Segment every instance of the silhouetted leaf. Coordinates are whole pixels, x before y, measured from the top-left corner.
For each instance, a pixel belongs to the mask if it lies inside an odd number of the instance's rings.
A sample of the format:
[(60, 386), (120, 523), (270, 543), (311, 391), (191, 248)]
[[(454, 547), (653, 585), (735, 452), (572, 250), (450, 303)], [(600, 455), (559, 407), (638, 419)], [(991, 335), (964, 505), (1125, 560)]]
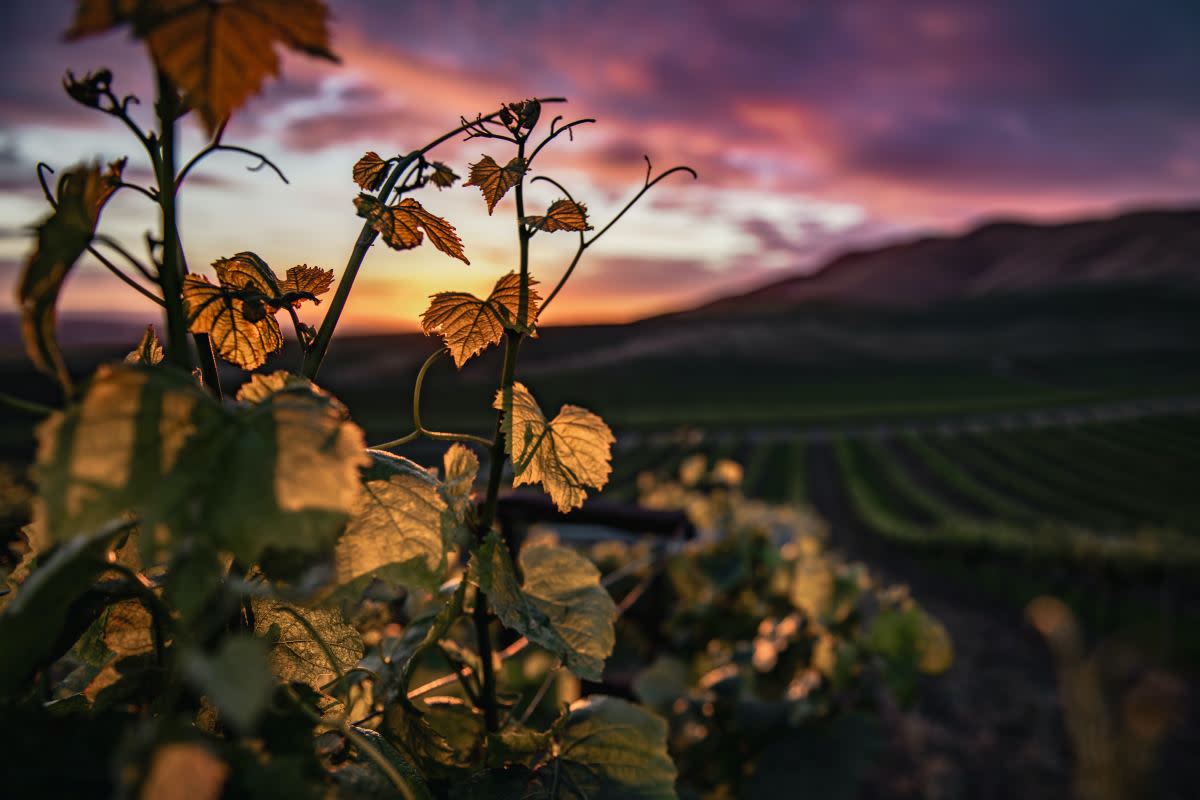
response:
[(527, 216), (525, 220), (526, 224), (535, 229), (548, 232), (567, 231), (573, 231), (580, 232), (592, 230), (592, 226), (587, 222), (586, 205), (566, 199), (560, 199), (550, 206), (545, 216)]
[(193, 650), (187, 651), (183, 658), (184, 671), (188, 681), (207, 697), (218, 710), (223, 721), (242, 733), (250, 733), (261, 714), (268, 708), (274, 683), (269, 659), (268, 644), (263, 639), (244, 635), (235, 635), (225, 639), (216, 652), (211, 654)]
[(611, 654), (615, 641), (614, 625), (616, 608), (606, 589), (600, 583), (600, 573), (591, 561), (571, 549), (554, 545), (529, 545), (521, 551), (519, 561), (524, 581), (520, 586), (506, 544), (492, 531), (471, 561), (470, 577), (487, 595), (496, 613), (505, 626), (521, 633), (540, 646), (561, 657), (566, 667), (583, 679), (600, 681), (605, 659)]
[(438, 189), (450, 188), (460, 177), (447, 165), (439, 161), (435, 161), (430, 164), (432, 171), (429, 177), (429, 181), (435, 185)]
[[(422, 316), (422, 327), (425, 335), (440, 335), (457, 367), (461, 368), (470, 358), (501, 340), (506, 327), (514, 327), (519, 310), (520, 278), (516, 273), (509, 273), (498, 280), (488, 298), (484, 301), (466, 292), (444, 292), (433, 295), (431, 304)], [(530, 278), (524, 330), (532, 329), (541, 298), (532, 287), (538, 282)]]
[(92, 241), (102, 208), (119, 184), (125, 163), (123, 159), (109, 165), (107, 172), (102, 172), (99, 164), (75, 166), (60, 176), (56, 191), (56, 207), (52, 214), (37, 226), (37, 244), (24, 265), (17, 286), (17, 296), (21, 312), (22, 333), (27, 353), (37, 368), (54, 376), (69, 391), (71, 383), (56, 337), (56, 304), (63, 284), (69, 272)]
[(512, 158), (504, 167), (500, 167), (489, 155), (483, 155), (480, 161), (470, 165), (469, 179), (463, 186), (478, 186), (486, 201), (490, 216), (495, 206), (511, 188), (519, 183), (526, 170), (526, 163), (519, 157)]
[(503, 428), (506, 438), (506, 450), (513, 463), (515, 486), (540, 482), (561, 512), (583, 505), (587, 488), (601, 489), (607, 483), (611, 470), (611, 447), (615, 440), (609, 427), (594, 413), (573, 405), (564, 405), (554, 419), (547, 422), (539, 406), (523, 384), (515, 382), (508, 402), (503, 390), (498, 391), (494, 403), (495, 408), (504, 412)]
[[(561, 769), (558, 798), (601, 800), (675, 800), (676, 769), (667, 751), (667, 725), (664, 720), (638, 706), (614, 697), (595, 695), (574, 702), (560, 728), (557, 764), (552, 763), (542, 768), (543, 773)], [(790, 791), (785, 793), (752, 795), (766, 797), (780, 797), (789, 795)]]
[(126, 363), (153, 365), (161, 363), (164, 358), (164, 351), (158, 339), (153, 325), (148, 325), (136, 348), (128, 354), (125, 359)]
[(469, 260), (464, 255), (462, 243), (453, 226), (443, 219), (426, 211), (419, 202), (411, 198), (404, 198), (396, 206), (385, 206), (372, 196), (360, 194), (355, 203), (359, 215), (367, 219), (389, 247), (398, 250), (413, 249), (423, 242), (423, 231), (427, 234), (432, 244), (443, 253), (469, 264)]
[(69, 40), (101, 32), (123, 23), (131, 23), (135, 35), (146, 41), (155, 64), (182, 92), (188, 105), (198, 111), (210, 134), (260, 88), (267, 77), (279, 74), (278, 45), (335, 61), (339, 60), (329, 50), (328, 12), (322, 0), (229, 0), (225, 3), (200, 0), (81, 0), (68, 36)]
[(354, 166), (352, 172), (355, 183), (365, 191), (378, 191), (386, 176), (387, 162), (374, 151), (367, 151)]
[(379, 578), (393, 585), (435, 587), (442, 581), (445, 561), (444, 526), (448, 506), (440, 493), (438, 481), (423, 468), (404, 458), (380, 450), (367, 450), (371, 464), (362, 471), (363, 490), (350, 520), (335, 549), (335, 578), (338, 585), (358, 584), (361, 579)]
[[(330, 655), (343, 673), (357, 665), (363, 654), (362, 640), (355, 628), (345, 623), (339, 609), (314, 609), (290, 605), (263, 598), (255, 598), (252, 602), (256, 635), (268, 637), (270, 669), (283, 682), (299, 681), (318, 689), (336, 678), (338, 673), (330, 662)], [(296, 617), (284, 608), (289, 608), (304, 618), (319, 635), (329, 652)]]

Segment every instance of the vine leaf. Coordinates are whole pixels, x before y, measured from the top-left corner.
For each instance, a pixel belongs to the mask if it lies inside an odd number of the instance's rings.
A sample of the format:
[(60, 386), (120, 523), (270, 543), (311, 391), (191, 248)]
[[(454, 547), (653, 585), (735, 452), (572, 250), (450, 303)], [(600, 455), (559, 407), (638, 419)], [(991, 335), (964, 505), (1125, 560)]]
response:
[[(284, 280), (279, 283), (279, 289), (282, 295), (299, 295), (292, 300), (293, 307), (300, 307), (304, 299), (310, 299), (315, 303), (319, 303), (318, 298), (328, 292), (332, 287), (334, 280), (334, 271), (303, 264), (288, 269)], [(311, 294), (311, 298), (300, 296)]]
[(665, 721), (643, 708), (615, 697), (595, 695), (574, 702), (560, 728), (557, 759), (541, 768), (542, 772), (562, 771), (567, 778), (557, 784), (566, 788), (559, 796), (573, 799), (618, 797), (636, 800), (675, 800), (676, 770), (667, 750), (668, 727)]
[(140, 601), (133, 599), (119, 601), (105, 611), (102, 636), (105, 646), (119, 657), (140, 655), (150, 653), (154, 648), (151, 614)]
[(616, 608), (606, 589), (600, 584), (600, 572), (589, 560), (572, 549), (555, 545), (532, 545), (522, 549), (519, 560), (524, 582), (519, 585), (507, 545), (492, 531), (471, 561), (470, 580), (486, 593), (503, 625), (526, 636), (529, 640), (562, 658), (566, 667), (583, 679), (597, 681), (601, 679), (604, 661), (612, 652), (615, 641), (614, 625)]
[(439, 161), (435, 161), (430, 164), (432, 170), (429, 179), (439, 190), (452, 187), (455, 182), (459, 180), (459, 176), (445, 163)]
[(493, 212), (495, 206), (511, 188), (519, 183), (526, 171), (526, 163), (519, 157), (514, 157), (503, 167), (499, 166), (489, 155), (483, 155), (480, 161), (470, 165), (469, 179), (463, 186), (478, 186), (486, 201), (489, 215)]
[(265, 374), (260, 373), (252, 375), (248, 381), (240, 387), (236, 395), (238, 401), (249, 403), (262, 403), (277, 393), (290, 389), (299, 389), (305, 391), (310, 391), (314, 389), (314, 384), (306, 378), (289, 373), (283, 370), (279, 370), (271, 373)]
[(221, 796), (231, 767), (215, 755), (209, 747), (199, 742), (189, 741), (175, 741), (164, 744), (155, 750), (146, 778), (143, 782), (140, 796), (144, 798), (159, 798), (163, 800), (217, 800)]
[(480, 465), (478, 457), (473, 450), (460, 443), (456, 443), (446, 450), (443, 460), (444, 478), (442, 486), (442, 494), (459, 523), (464, 521)]
[(514, 382), (510, 397), (502, 390), (497, 392), (493, 407), (504, 412), (503, 428), (506, 441), (506, 450), (514, 466), (513, 486), (541, 483), (560, 511), (566, 512), (583, 504), (587, 488), (602, 489), (611, 474), (611, 448), (615, 440), (611, 430), (598, 415), (574, 405), (563, 405), (555, 419), (548, 422), (533, 396), (523, 384)]
[(273, 684), (268, 645), (262, 638), (239, 634), (225, 638), (216, 652), (211, 654), (194, 649), (185, 650), (182, 660), (186, 679), (200, 690), (219, 711), (223, 722), (230, 723), (236, 730), (246, 733), (252, 731), (255, 723), (270, 703)]
[(344, 406), (314, 386), (298, 387), (273, 394), (258, 404), (223, 407), (186, 374), (167, 368), (119, 364), (100, 367), (78, 403), (49, 417), (37, 428), (38, 448), (34, 473), (40, 490), (34, 504), (35, 521), (51, 542), (64, 542), (136, 513), (147, 531), (163, 526), (161, 536), (139, 538), (144, 549), (165, 543), (175, 530), (200, 527), (212, 533), (213, 543), (252, 563), (263, 550), (272, 546), (311, 550), (330, 545), (359, 498), (358, 468), (365, 458), (362, 432), (348, 420)]
[[(501, 340), (506, 327), (517, 327), (516, 319), (519, 312), (520, 276), (515, 273), (509, 273), (498, 280), (488, 298), (484, 301), (466, 292), (444, 292), (432, 295), (430, 307), (422, 314), (422, 329), (427, 336), (436, 335), (442, 338), (457, 367), (461, 368), (471, 358)], [(533, 288), (537, 281), (530, 278), (527, 311), (522, 330), (531, 330), (536, 319), (541, 298)]]
[(64, 172), (58, 181), (54, 211), (36, 227), (36, 247), (24, 264), (18, 283), (17, 297), (21, 310), (22, 335), (27, 353), (37, 368), (53, 376), (69, 391), (72, 385), (56, 336), (57, 300), (66, 277), (92, 241), (101, 211), (120, 183), (126, 161), (122, 159), (109, 165), (107, 171), (102, 172), (100, 165), (78, 165)]
[(218, 354), (224, 359), (245, 370), (253, 370), (265, 363), (266, 357), (282, 348), (283, 342), (282, 332), (272, 313), (268, 313), (261, 302), (246, 301), (227, 291), (224, 287), (210, 283), (205, 276), (188, 274), (183, 283), (183, 299), (191, 332), (207, 334)]
[(586, 205), (566, 199), (561, 199), (554, 202), (548, 209), (545, 216), (525, 216), (525, 223), (532, 228), (546, 232), (569, 231), (582, 232), (592, 230), (592, 226), (588, 223)]
[(157, 69), (163, 72), (183, 93), (188, 106), (197, 110), (211, 134), (252, 95), (258, 92), (267, 77), (279, 74), (278, 45), (336, 62), (338, 58), (329, 49), (328, 11), (322, 0), (230, 0), (224, 3), (207, 0), (150, 0), (143, 2), (100, 0), (82, 0), (78, 5), (74, 23), (67, 33), (68, 40), (108, 31), (119, 24), (130, 23), (136, 36), (145, 40)]
[[(287, 683), (295, 681), (303, 682), (318, 690), (336, 678), (338, 671), (343, 673), (357, 665), (363, 654), (363, 643), (357, 630), (344, 622), (340, 609), (313, 609), (290, 605), (264, 598), (253, 598), (252, 605), (256, 635), (264, 636), (268, 639), (271, 670), (280, 681)], [(302, 622), (297, 619), (292, 612), (304, 618), (328, 648), (329, 653)], [(339, 669), (335, 670), (329, 659), (331, 654)]]
[(380, 450), (367, 450), (371, 463), (362, 470), (363, 491), (358, 500), (345, 531), (336, 544), (334, 556), (335, 581), (340, 586), (362, 587), (375, 577), (393, 585), (435, 588), (442, 580), (445, 564), (445, 527), (449, 507), (439, 491), (439, 482), (423, 468), (407, 459)]
[(464, 254), (462, 243), (454, 227), (444, 219), (425, 210), (417, 200), (405, 197), (395, 206), (386, 206), (373, 196), (361, 194), (354, 201), (359, 214), (367, 219), (389, 247), (398, 250), (414, 249), (424, 241), (423, 231), (438, 250), (469, 265), (469, 261)]
[(125, 362), (133, 364), (153, 365), (161, 363), (164, 358), (164, 352), (153, 325), (148, 325), (136, 348), (125, 357)]
[(378, 191), (382, 184), (386, 175), (387, 162), (374, 151), (368, 151), (353, 165), (352, 174), (355, 183), (365, 191)]
[(275, 315), (280, 308), (290, 305), (297, 308), (306, 299), (314, 302), (332, 286), (333, 274), (331, 270), (301, 265), (290, 268), (283, 282), (260, 257), (251, 252), (241, 252), (230, 258), (217, 259), (213, 264), (218, 280), (216, 286), (200, 275), (189, 275), (184, 279), (183, 298), (190, 330), (194, 333), (206, 333), (221, 357), (245, 370), (252, 370), (262, 365), (268, 356), (283, 347), (283, 337)]

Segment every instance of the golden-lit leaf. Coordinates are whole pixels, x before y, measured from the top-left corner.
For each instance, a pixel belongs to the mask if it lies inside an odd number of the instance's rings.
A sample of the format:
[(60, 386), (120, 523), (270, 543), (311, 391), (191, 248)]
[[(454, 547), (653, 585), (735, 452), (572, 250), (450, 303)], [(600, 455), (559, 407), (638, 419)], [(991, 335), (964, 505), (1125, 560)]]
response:
[(109, 165), (107, 171), (102, 172), (99, 164), (75, 166), (62, 174), (57, 185), (55, 211), (37, 226), (37, 243), (23, 267), (17, 286), (17, 302), (21, 311), (22, 334), (28, 355), (38, 369), (56, 377), (63, 386), (70, 391), (71, 383), (56, 337), (56, 304), (64, 281), (72, 268), (91, 243), (102, 208), (120, 183), (125, 163), (123, 159)]
[(408, 460), (383, 451), (367, 450), (371, 463), (362, 473), (363, 489), (345, 531), (336, 544), (334, 557), (335, 581), (340, 586), (358, 582), (363, 578), (378, 578), (394, 585), (435, 587), (441, 583), (445, 557), (443, 525), (448, 505), (439, 492), (439, 483), (428, 471)]
[(219, 283), (227, 289), (259, 293), (267, 298), (277, 298), (281, 292), (278, 278), (268, 265), (253, 252), (243, 251), (230, 258), (220, 258), (213, 262)]
[(214, 755), (208, 747), (197, 742), (180, 742), (165, 743), (155, 751), (149, 772), (142, 785), (140, 797), (144, 800), (218, 800), (230, 771), (229, 765)]
[[(330, 655), (343, 673), (357, 665), (363, 654), (363, 643), (357, 630), (345, 622), (340, 611), (335, 609), (315, 609), (291, 605), (264, 598), (253, 598), (254, 634), (266, 637), (270, 646), (269, 658), (272, 671), (283, 682), (300, 681), (318, 689), (336, 678), (338, 673), (330, 662)], [(320, 635), (330, 653), (314, 637), (305, 624), (296, 618), (297, 613)]]
[[(422, 316), (422, 329), (426, 335), (437, 335), (442, 338), (456, 365), (460, 368), (473, 356), (500, 341), (506, 327), (514, 327), (519, 312), (520, 276), (515, 273), (509, 273), (498, 280), (488, 298), (484, 301), (466, 292), (444, 292), (433, 295), (431, 304)], [(541, 298), (533, 288), (537, 281), (530, 278), (524, 330), (531, 330), (536, 319)]]
[(365, 191), (378, 191), (386, 176), (387, 162), (374, 151), (368, 151), (354, 165), (352, 172), (355, 183)]
[(523, 159), (514, 156), (504, 167), (500, 167), (489, 155), (483, 155), (480, 161), (470, 165), (469, 179), (463, 186), (478, 186), (486, 201), (489, 214), (491, 214), (495, 206), (511, 188), (519, 183), (526, 170), (526, 165)]
[(187, 375), (160, 367), (152, 368), (121, 364), (100, 366), (79, 402), (47, 418), (37, 429), (38, 449), (34, 473), (40, 490), (34, 502), (35, 521), (51, 542), (60, 542), (92, 532), (130, 512), (150, 517), (167, 515), (164, 506), (176, 499), (160, 483), (177, 465), (182, 447), (197, 431), (212, 433), (221, 423), (221, 408)]
[(455, 443), (445, 452), (443, 460), (444, 474), (442, 492), (459, 522), (464, 521), (466, 509), (470, 502), (471, 495), (480, 465), (478, 457), (472, 449), (460, 443)]
[(142, 517), (144, 530), (155, 530), (156, 536), (142, 536), (143, 549), (156, 546), (178, 529), (204, 528), (218, 545), (251, 563), (267, 546), (310, 550), (330, 545), (359, 499), (358, 467), (365, 460), (363, 436), (339, 402), (310, 384), (272, 393), (256, 405), (222, 406), (184, 373), (166, 368), (119, 364), (100, 367), (79, 402), (47, 418), (37, 429), (38, 449), (35, 471), (39, 492), (34, 503), (35, 518), (51, 542), (62, 542), (94, 531), (131, 513)]
[(97, 698), (105, 689), (116, 684), (122, 678), (122, 674), (112, 662), (102, 668), (88, 683), (83, 689), (82, 694), (89, 702), (95, 702)]
[(134, 656), (152, 652), (154, 648), (154, 638), (151, 614), (139, 600), (130, 599), (121, 601), (109, 607), (105, 614), (103, 624), (103, 639), (105, 646), (119, 657)]
[(540, 482), (559, 510), (565, 512), (582, 505), (588, 488), (601, 489), (607, 483), (611, 470), (611, 448), (615, 440), (609, 427), (594, 413), (573, 405), (564, 405), (554, 419), (548, 422), (537, 403), (525, 386), (518, 382), (513, 385), (510, 401), (502, 390), (497, 393), (493, 407), (504, 412), (503, 427), (506, 439), (506, 450), (513, 464), (515, 486)]
[(515, 570), (505, 543), (494, 533), (489, 534), (470, 564), (470, 580), (483, 590), (505, 626), (526, 636), (529, 640), (562, 658), (566, 667), (580, 677), (589, 680), (600, 680), (605, 660), (612, 652), (615, 642), (616, 607), (600, 580), (600, 572), (591, 561), (571, 548), (554, 545), (528, 545), (520, 551), (519, 562), (523, 582), (518, 586)]
[(450, 188), (460, 177), (445, 163), (438, 161), (430, 163), (432, 170), (429, 177), (429, 181), (435, 185), (438, 189)]
[(126, 356), (125, 362), (130, 363), (148, 365), (154, 365), (162, 362), (164, 358), (164, 352), (153, 325), (148, 325), (137, 347)]
[(413, 249), (423, 242), (422, 228), (434, 246), (443, 253), (470, 264), (463, 251), (462, 243), (453, 226), (443, 219), (426, 211), (416, 199), (405, 198), (394, 206), (385, 206), (371, 195), (360, 195), (354, 201), (359, 214), (367, 219), (389, 247), (398, 250)]
[(245, 370), (252, 370), (262, 365), (267, 356), (283, 347), (283, 336), (272, 310), (267, 311), (261, 303), (250, 303), (233, 295), (222, 286), (212, 284), (203, 276), (191, 274), (184, 279), (183, 297), (190, 332), (208, 334), (213, 347), (219, 356)]
[(259, 373), (252, 375), (248, 381), (240, 387), (236, 395), (238, 401), (250, 403), (261, 403), (273, 395), (286, 389), (299, 388), (307, 391), (315, 388), (309, 380), (301, 376), (291, 374), (283, 370), (279, 370), (274, 372), (266, 374)]
[[(298, 265), (288, 269), (285, 278), (279, 285), (280, 293), (284, 295), (291, 294), (311, 294), (314, 298), (318, 298), (329, 291), (332, 287), (334, 280), (334, 275), (333, 271), (314, 266)], [(291, 302), (294, 307), (299, 307), (306, 298), (298, 297)], [(314, 299), (313, 303), (319, 303), (319, 299)]]
[(209, 0), (83, 0), (78, 4), (75, 22), (66, 35), (72, 39), (102, 32), (121, 23), (131, 22), (135, 35), (146, 41), (155, 64), (181, 91), (188, 106), (199, 112), (210, 134), (252, 95), (258, 92), (267, 77), (279, 75), (278, 45), (334, 61), (338, 60), (329, 49), (328, 11), (322, 0), (229, 0), (220, 3)]
[(545, 216), (527, 216), (524, 221), (532, 228), (548, 232), (567, 231), (573, 231), (580, 232), (592, 230), (592, 226), (588, 224), (586, 206), (567, 199), (561, 199), (554, 202), (549, 208)]

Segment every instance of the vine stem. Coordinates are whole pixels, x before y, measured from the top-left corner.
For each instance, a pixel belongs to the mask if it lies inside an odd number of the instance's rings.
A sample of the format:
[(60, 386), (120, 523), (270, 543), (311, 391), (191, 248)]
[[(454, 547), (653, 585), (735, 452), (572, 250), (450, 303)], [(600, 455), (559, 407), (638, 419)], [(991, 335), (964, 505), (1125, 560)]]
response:
[(411, 442), (422, 436), (439, 441), (470, 442), (490, 449), (494, 441), (470, 434), (435, 431), (424, 428), (420, 414), (421, 396), (426, 375), (431, 366), (446, 352), (444, 347), (430, 355), (422, 365), (417, 375), (413, 390), (412, 411), (414, 430), (410, 433), (397, 439), (373, 446), (374, 449), (391, 449)]
[(160, 125), (160, 156), (157, 165), (163, 248), (159, 277), (166, 309), (167, 357), (172, 364), (186, 371), (191, 371), (192, 363), (187, 341), (187, 328), (182, 301), (182, 282), (183, 278), (176, 215), (177, 206), (175, 193), (176, 171), (175, 155), (176, 137), (176, 119), (178, 115), (178, 96), (175, 88), (165, 74), (159, 72), (157, 76), (158, 96), (156, 110)]
[[(375, 241), (377, 233), (367, 220), (361, 228), (334, 296), (329, 305), (313, 345), (307, 352), (302, 369), (303, 376), (315, 381), (328, 349), (333, 335), (367, 251)], [(495, 119), (503, 109), (498, 109), (489, 115), (470, 121), (465, 121), (456, 128), (441, 135), (421, 148), (397, 160), (376, 198), (382, 203), (386, 203), (400, 178), (411, 164), (439, 145), (464, 132), (480, 122)], [(541, 103), (563, 102), (565, 98), (552, 97), (539, 99)]]

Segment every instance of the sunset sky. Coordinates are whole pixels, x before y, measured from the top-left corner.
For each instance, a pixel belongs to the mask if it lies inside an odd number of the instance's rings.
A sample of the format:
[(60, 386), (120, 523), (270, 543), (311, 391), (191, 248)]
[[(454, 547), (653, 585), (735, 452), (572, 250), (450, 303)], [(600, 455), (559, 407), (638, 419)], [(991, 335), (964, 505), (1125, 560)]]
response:
[[(596, 247), (545, 322), (625, 321), (817, 266), (834, 253), (931, 231), (955, 231), (996, 215), (1052, 219), (1144, 206), (1180, 206), (1200, 201), (1200, 4), (1190, 0), (850, 0), (762, 2), (400, 2), (332, 0), (334, 44), (342, 65), (288, 56), (283, 73), (233, 121), (225, 140), (268, 152), (292, 180), (289, 186), (235, 154), (214, 155), (184, 194), (184, 241), (193, 269), (241, 250), (254, 250), (279, 270), (303, 262), (341, 270), (362, 221), (354, 216), (351, 166), (365, 149), (391, 155), (418, 147), (467, 116), (528, 96), (564, 95), (572, 101), (557, 113), (599, 118), (539, 164), (589, 204), (594, 222), (603, 223), (640, 185), (647, 153), (657, 168), (689, 163), (701, 177), (665, 183)], [(73, 12), (69, 0), (5, 3), (0, 76), (0, 311), (13, 311), (13, 282), (29, 243), (27, 228), (46, 212), (33, 173), (38, 160), (63, 168), (83, 159), (131, 156), (129, 176), (148, 179), (145, 159), (113, 120), (73, 104), (59, 88), (63, 69), (113, 68), (118, 91), (140, 93), (146, 112), (151, 103), (145, 51), (123, 31), (68, 46), (60, 40)], [(468, 267), (427, 247), (401, 254), (376, 245), (347, 311), (355, 327), (412, 328), (432, 291), (452, 289), (484, 292), (515, 264), (511, 198), (489, 219), (476, 188), (423, 191), (421, 202), (458, 226), (472, 264)], [(93, 265), (70, 278), (62, 305), (72, 311), (154, 310)], [(124, 192), (108, 209), (101, 228), (137, 249), (154, 217), (146, 199)], [(532, 272), (545, 284), (558, 279), (574, 239), (536, 238)], [(460, 173), (485, 151), (502, 161), (510, 156), (494, 143), (454, 142), (435, 153)], [(187, 150), (205, 143), (197, 122), (185, 121)], [(535, 205), (557, 199), (553, 189), (535, 188)]]

